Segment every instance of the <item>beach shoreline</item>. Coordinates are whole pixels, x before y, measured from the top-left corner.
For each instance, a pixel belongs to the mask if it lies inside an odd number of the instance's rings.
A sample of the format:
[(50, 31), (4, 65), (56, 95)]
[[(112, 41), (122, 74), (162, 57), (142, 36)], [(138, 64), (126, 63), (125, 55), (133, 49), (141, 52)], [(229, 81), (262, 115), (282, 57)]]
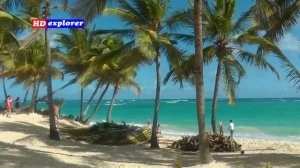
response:
[[(0, 154), (0, 167), (112, 167), (110, 168), (119, 167), (129, 168), (140, 167), (173, 167), (176, 160), (181, 162), (184, 167), (199, 167), (199, 157), (197, 152), (184, 152), (166, 147), (175, 140), (180, 139), (180, 136), (163, 135), (159, 140), (161, 149), (155, 150), (151, 150), (144, 145), (111, 146), (90, 144), (68, 140), (68, 134), (60, 132), (63, 141), (57, 141), (49, 140), (48, 135), (48, 117), (37, 114), (22, 114), (18, 115), (12, 115), (12, 119), (4, 116), (0, 115), (0, 147), (2, 151)], [(222, 153), (211, 153), (216, 161), (211, 164), (202, 167), (226, 168), (227, 167), (262, 167), (263, 164), (271, 163), (273, 167), (300, 167), (300, 143), (287, 141), (280, 141), (257, 139), (258, 140), (246, 139), (236, 139), (242, 146), (242, 150), (245, 150), (245, 155), (241, 155), (240, 152)], [(75, 127), (82, 126), (78, 123), (70, 120), (60, 119), (60, 126), (71, 126)]]

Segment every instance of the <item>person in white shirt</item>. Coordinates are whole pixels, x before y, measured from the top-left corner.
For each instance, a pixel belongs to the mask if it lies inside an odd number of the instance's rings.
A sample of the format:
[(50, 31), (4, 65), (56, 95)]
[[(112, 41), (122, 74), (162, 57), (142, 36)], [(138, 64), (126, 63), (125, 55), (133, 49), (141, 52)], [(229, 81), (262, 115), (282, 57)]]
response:
[(230, 138), (233, 139), (234, 125), (233, 121), (231, 119), (229, 123), (229, 128), (228, 128), (230, 132)]

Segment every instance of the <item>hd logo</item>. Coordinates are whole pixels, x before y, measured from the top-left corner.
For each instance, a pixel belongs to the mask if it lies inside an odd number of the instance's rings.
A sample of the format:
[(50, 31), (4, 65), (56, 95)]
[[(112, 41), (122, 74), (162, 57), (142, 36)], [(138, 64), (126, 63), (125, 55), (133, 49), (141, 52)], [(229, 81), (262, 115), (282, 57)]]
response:
[(33, 29), (34, 28), (84, 28), (84, 20), (82, 19), (46, 19), (32, 19), (31, 21)]

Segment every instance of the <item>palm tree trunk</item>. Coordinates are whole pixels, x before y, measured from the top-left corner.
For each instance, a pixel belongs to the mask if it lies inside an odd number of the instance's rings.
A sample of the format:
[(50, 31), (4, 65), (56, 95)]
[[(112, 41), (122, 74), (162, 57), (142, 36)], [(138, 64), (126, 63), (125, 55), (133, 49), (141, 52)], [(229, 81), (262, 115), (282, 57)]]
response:
[(81, 88), (80, 93), (80, 116), (79, 121), (82, 122), (83, 122), (84, 118), (83, 109), (83, 88)]
[(89, 117), (89, 118), (85, 120), (85, 124), (89, 124), (94, 118), (101, 104), (103, 98), (105, 94), (108, 89), (110, 84), (108, 83), (100, 96), (92, 113)]
[(97, 94), (101, 84), (99, 81), (98, 83), (95, 90), (94, 91), (88, 102), (86, 107), (85, 108), (83, 113), (84, 115), (85, 116), (90, 107), (91, 103), (92, 105), (92, 100), (93, 100), (96, 94)]
[(26, 91), (23, 101), (21, 105), (20, 110), (22, 113), (23, 107), (25, 104), (27, 100), (27, 98), (29, 91), (30, 88), (29, 87)]
[(34, 101), (35, 99), (34, 104), (34, 111), (37, 111), (37, 100), (36, 102), (38, 95), (41, 82), (39, 81), (38, 81), (35, 94), (34, 97)]
[(8, 95), (7, 94), (6, 86), (5, 81), (5, 79), (3, 77), (2, 80), (3, 90), (5, 98), (6, 99)]
[(219, 85), (221, 77), (221, 61), (219, 58), (218, 63), (216, 76), (215, 85), (213, 99), (212, 105), (211, 120), (211, 124), (213, 132), (214, 133), (216, 134), (217, 132), (216, 121), (217, 105), (217, 100), (219, 88)]
[(32, 94), (31, 103), (28, 109), (28, 113), (29, 113), (33, 112), (34, 114), (34, 109), (35, 99), (36, 87), (37, 89), (36, 85), (37, 86), (35, 79), (36, 79), (34, 76), (34, 80)]
[(150, 148), (155, 149), (155, 148), (159, 148), (158, 140), (157, 135), (158, 116), (159, 112), (159, 108), (160, 92), (161, 77), (160, 66), (160, 56), (159, 47), (158, 49), (157, 47), (156, 52), (157, 55), (155, 59), (156, 67), (156, 75), (157, 79), (156, 84), (156, 95), (155, 104), (154, 115), (152, 127), (151, 144)]
[(113, 106), (115, 99), (116, 96), (118, 92), (118, 88), (116, 85), (114, 88), (113, 94), (109, 108), (108, 112), (107, 113), (106, 124), (107, 122), (109, 128), (109, 124), (111, 121), (111, 115), (113, 107)]
[(199, 133), (199, 141), (200, 155), (200, 159), (201, 163), (205, 164), (209, 163), (213, 161), (208, 145), (207, 137), (205, 129), (205, 117), (204, 104), (205, 106), (204, 99), (204, 84), (203, 80), (204, 76), (203, 71), (203, 54), (202, 49), (203, 45), (202, 38), (202, 0), (194, 0), (194, 26), (195, 48), (195, 67), (194, 72), (196, 84), (196, 104), (197, 114)]
[[(45, 28), (45, 41), (47, 57), (48, 74), (47, 77), (47, 88), (48, 100), (49, 118), (50, 131), (49, 138), (55, 140), (60, 140), (60, 138), (59, 134), (57, 130), (54, 113), (53, 101), (52, 84), (52, 74), (51, 69), (52, 65), (50, 49), (50, 45), (48, 28)], [(50, 6), (51, 0), (46, 0), (46, 6), (45, 11), (46, 19), (50, 17)]]

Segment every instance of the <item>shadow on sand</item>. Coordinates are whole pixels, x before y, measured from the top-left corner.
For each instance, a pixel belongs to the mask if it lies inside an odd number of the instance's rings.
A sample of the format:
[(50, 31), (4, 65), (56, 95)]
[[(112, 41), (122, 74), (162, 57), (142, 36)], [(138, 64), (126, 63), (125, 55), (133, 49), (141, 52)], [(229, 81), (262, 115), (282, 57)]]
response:
[[(141, 145), (115, 146), (110, 146), (90, 144), (86, 144), (78, 142), (74, 142), (63, 138), (62, 141), (53, 141), (48, 139), (48, 129), (37, 125), (31, 124), (29, 120), (28, 122), (24, 122), (10, 123), (8, 122), (0, 123), (0, 131), (13, 131), (28, 134), (28, 136), (10, 143), (1, 142), (1, 139), (6, 137), (0, 137), (0, 167), (73, 167), (105, 167), (105, 161), (129, 163), (137, 163), (151, 165), (154, 167), (167, 166), (172, 166), (176, 160), (180, 160), (184, 166), (194, 166), (199, 164), (199, 157), (197, 153), (187, 152), (181, 152), (169, 149), (163, 149), (155, 150), (147, 149)], [(300, 166), (300, 155), (294, 155), (275, 153), (263, 153), (241, 155), (237, 153), (216, 153), (212, 155), (217, 162), (226, 162), (231, 167), (250, 167), (261, 167), (261, 162), (267, 163), (268, 162), (278, 166), (295, 168)], [(38, 148), (34, 149), (27, 145), (22, 144), (23, 142), (35, 140), (47, 145), (42, 145)], [(76, 159), (81, 159), (82, 165), (77, 165), (72, 163), (72, 160), (68, 161), (60, 161), (59, 156), (64, 156)], [(51, 149), (60, 149), (58, 150), (48, 150)]]

